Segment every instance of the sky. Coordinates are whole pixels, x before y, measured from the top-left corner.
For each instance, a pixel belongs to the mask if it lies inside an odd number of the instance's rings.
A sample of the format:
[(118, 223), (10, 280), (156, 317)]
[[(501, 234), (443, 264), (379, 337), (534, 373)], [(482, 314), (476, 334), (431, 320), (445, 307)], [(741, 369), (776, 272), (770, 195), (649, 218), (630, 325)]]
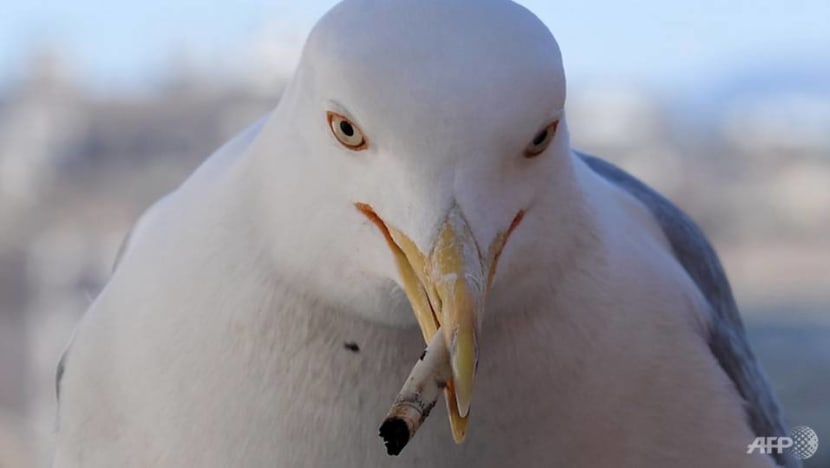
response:
[[(335, 1), (242, 0), (230, 1), (164, 0), (0, 0), (0, 85), (19, 78), (33, 49), (58, 48), (79, 80), (100, 89), (120, 89), (152, 85), (168, 72), (176, 60), (186, 57), (203, 73), (221, 75), (259, 58), (258, 50), (269, 50), (279, 66), (290, 69), (305, 36), (313, 24)], [(695, 87), (696, 83), (767, 62), (790, 63), (830, 62), (830, 0), (699, 0), (691, 1), (627, 0), (567, 1), (519, 0), (547, 24), (559, 41), (570, 82), (604, 82), (664, 89)]]

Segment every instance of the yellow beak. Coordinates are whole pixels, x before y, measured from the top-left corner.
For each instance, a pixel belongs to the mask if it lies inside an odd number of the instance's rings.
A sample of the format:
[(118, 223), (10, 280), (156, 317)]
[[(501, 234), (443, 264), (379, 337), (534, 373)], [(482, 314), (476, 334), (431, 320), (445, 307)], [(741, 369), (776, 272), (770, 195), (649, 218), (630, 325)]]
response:
[(439, 328), (443, 330), (444, 339), (450, 354), (452, 378), (447, 384), (445, 394), (453, 437), (457, 444), (465, 439), (479, 352), (478, 334), (485, 301), (495, 273), (496, 263), (510, 233), (522, 219), (523, 212), (519, 212), (508, 229), (494, 239), (487, 252), (482, 252), (459, 207), (454, 205), (441, 225), (429, 255), (423, 254), (411, 240), (399, 230), (385, 224), (369, 205), (357, 203), (356, 207), (380, 228), (395, 257), (401, 279), (426, 343), (430, 342)]
[(440, 230), (432, 251), (427, 261), (424, 285), (434, 288), (434, 300), (429, 301), (441, 311), (438, 317), (450, 355), (455, 401), (455, 409), (461, 418), (468, 417), (479, 352), (477, 336), (479, 327), (479, 321), (486, 297), (487, 281), (483, 259), (469, 226), (457, 206), (452, 209)]

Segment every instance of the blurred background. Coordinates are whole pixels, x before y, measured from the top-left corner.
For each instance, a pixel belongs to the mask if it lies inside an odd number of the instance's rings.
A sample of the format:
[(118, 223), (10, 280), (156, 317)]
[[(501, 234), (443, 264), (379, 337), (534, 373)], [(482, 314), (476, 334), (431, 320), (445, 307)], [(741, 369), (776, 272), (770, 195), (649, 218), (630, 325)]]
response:
[[(55, 408), (54, 370), (74, 325), (107, 278), (120, 241), (143, 209), (177, 184), (217, 146), (274, 106), (296, 63), (305, 36), (315, 21), (334, 1), (247, 0), (206, 4), (195, 1), (0, 0), (0, 468), (48, 466)], [(668, 195), (701, 224), (718, 248), (743, 311), (750, 338), (781, 399), (790, 425), (809, 425), (820, 435), (819, 451), (806, 466), (830, 467), (830, 96), (830, 3), (826, 0), (699, 0), (694, 2), (628, 1), (519, 1), (538, 14), (559, 39), (569, 80), (568, 113), (574, 146), (616, 162)]]

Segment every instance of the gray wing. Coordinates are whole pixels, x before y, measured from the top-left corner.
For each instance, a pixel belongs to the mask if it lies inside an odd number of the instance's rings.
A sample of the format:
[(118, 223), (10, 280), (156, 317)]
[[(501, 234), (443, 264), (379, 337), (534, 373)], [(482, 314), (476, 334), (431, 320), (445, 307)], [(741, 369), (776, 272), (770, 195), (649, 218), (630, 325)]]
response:
[[(674, 255), (702, 292), (711, 307), (713, 316), (709, 328), (708, 345), (720, 365), (733, 382), (743, 400), (748, 422), (757, 436), (786, 436), (778, 404), (765, 376), (748, 343), (740, 316), (727, 278), (716, 253), (699, 227), (686, 215), (668, 200), (640, 181), (607, 161), (591, 156), (577, 153), (588, 165), (596, 173), (633, 196), (650, 210), (660, 225), (673, 250)], [(776, 463), (785, 466), (799, 466), (798, 462), (788, 454), (779, 455), (774, 456)]]

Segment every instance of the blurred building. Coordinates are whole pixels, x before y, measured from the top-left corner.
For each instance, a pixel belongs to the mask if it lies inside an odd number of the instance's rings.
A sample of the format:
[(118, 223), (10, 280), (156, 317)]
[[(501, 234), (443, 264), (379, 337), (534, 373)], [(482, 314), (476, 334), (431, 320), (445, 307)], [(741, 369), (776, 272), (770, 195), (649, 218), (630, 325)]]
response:
[(682, 192), (685, 184), (683, 166), (690, 158), (683, 158), (684, 150), (672, 138), (671, 112), (660, 103), (657, 98), (639, 89), (627, 88), (606, 88), (592, 87), (571, 93), (568, 99), (567, 114), (572, 143), (578, 149), (613, 160), (641, 178), (648, 181), (660, 191), (670, 195), (676, 195)]
[[(774, 93), (758, 98), (741, 100), (729, 106), (724, 113), (722, 132), (726, 143), (734, 154), (747, 161), (746, 170), (759, 186), (757, 191), (748, 190), (746, 196), (766, 203), (776, 216), (766, 215), (767, 225), (760, 228), (780, 235), (782, 228), (787, 227), (790, 236), (799, 233), (827, 233), (830, 229), (830, 113), (830, 93)], [(763, 223), (764, 219), (754, 219), (753, 224)]]

